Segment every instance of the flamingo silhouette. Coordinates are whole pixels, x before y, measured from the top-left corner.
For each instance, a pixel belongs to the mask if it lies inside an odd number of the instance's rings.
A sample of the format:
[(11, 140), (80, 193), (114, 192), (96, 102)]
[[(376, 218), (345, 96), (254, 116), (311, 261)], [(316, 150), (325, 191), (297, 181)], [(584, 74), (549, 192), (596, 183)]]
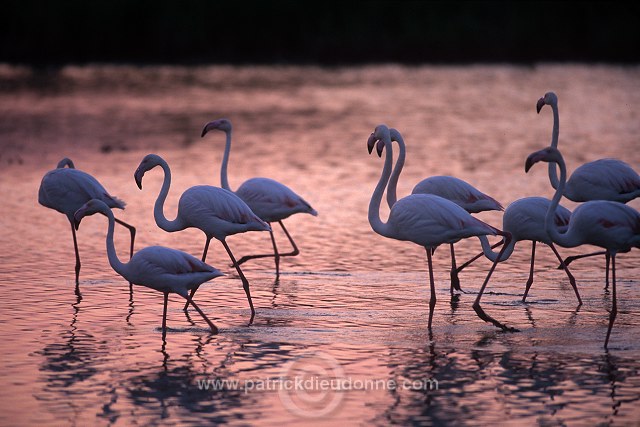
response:
[[(266, 178), (251, 178), (242, 184), (235, 193), (263, 220), (268, 223), (278, 222), (289, 241), (292, 247), (292, 251), (287, 253), (279, 253), (273, 232), (269, 230), (273, 248), (273, 254), (259, 254), (243, 256), (237, 263), (241, 264), (251, 259), (270, 257), (275, 257), (276, 276), (279, 276), (279, 265), (281, 257), (296, 256), (300, 253), (298, 248), (282, 221), (295, 213), (307, 213), (317, 217), (317, 211), (306, 201), (286, 186), (272, 179)], [(232, 192), (228, 183), (227, 170), (231, 146), (232, 125), (228, 119), (222, 118), (207, 123), (202, 130), (201, 137), (205, 136), (211, 130), (219, 130), (225, 132), (226, 140), (221, 170), (221, 187)]]
[[(586, 163), (578, 167), (567, 181), (563, 194), (567, 198), (575, 202), (583, 202), (593, 200), (605, 200), (626, 203), (640, 196), (640, 176), (626, 163), (618, 159), (606, 158)], [(550, 105), (553, 113), (553, 125), (551, 146), (558, 148), (559, 126), (558, 96), (553, 92), (548, 92), (537, 101), (536, 109), (539, 114), (544, 105)], [(566, 266), (576, 259), (597, 255), (606, 254), (606, 287), (608, 287), (609, 278), (610, 255), (606, 250), (592, 253), (568, 257), (563, 261)], [(555, 163), (549, 163), (548, 170), (549, 178), (554, 189), (559, 185)]]
[(87, 216), (99, 213), (106, 215), (109, 221), (106, 242), (108, 259), (111, 266), (115, 271), (128, 281), (137, 285), (141, 285), (164, 293), (164, 303), (162, 327), (163, 339), (166, 335), (166, 318), (169, 293), (175, 293), (186, 299), (198, 312), (208, 324), (214, 334), (218, 334), (218, 329), (207, 317), (188, 294), (188, 290), (192, 289), (216, 277), (223, 275), (220, 271), (213, 267), (184, 252), (160, 246), (147, 247), (135, 253), (128, 263), (123, 263), (118, 259), (115, 249), (113, 238), (115, 218), (108, 205), (96, 198), (88, 202), (78, 209), (74, 216), (74, 227), (78, 228), (82, 219)]
[[(532, 242), (532, 247), (529, 276), (523, 296), (522, 301), (526, 301), (528, 293), (533, 282), (536, 242), (542, 242), (550, 247), (563, 267), (573, 288), (580, 306), (582, 301), (578, 291), (574, 277), (564, 262), (545, 229), (545, 219), (551, 200), (541, 197), (525, 197), (512, 202), (506, 209), (503, 216), (503, 230), (512, 234), (511, 244), (506, 247), (504, 254), (498, 262), (502, 262), (510, 258), (518, 241), (528, 240)], [(555, 212), (554, 221), (561, 231), (566, 230), (572, 213), (567, 209), (559, 205)], [(480, 253), (458, 267), (458, 273), (484, 254)], [(497, 258), (489, 253), (489, 259), (494, 262)]]
[[(75, 168), (73, 162), (68, 158), (64, 158), (58, 164), (56, 168), (46, 173), (43, 178), (39, 187), (38, 200), (41, 205), (55, 210), (66, 215), (70, 223), (76, 260), (75, 271), (76, 286), (79, 284), (79, 276), (81, 265), (76, 234), (76, 230), (74, 226), (74, 213), (89, 200), (98, 199), (104, 202), (110, 208), (124, 209), (125, 202), (110, 195), (104, 187), (91, 175)], [(115, 222), (130, 230), (130, 256), (133, 255), (136, 228), (114, 217)]]
[[(412, 194), (434, 194), (449, 200), (455, 203), (470, 213), (476, 213), (493, 210), (500, 211), (504, 209), (500, 203), (465, 181), (452, 176), (432, 176), (422, 180), (412, 189)], [(406, 148), (403, 140), (397, 129), (391, 128), (389, 130), (392, 141), (399, 142), (399, 152), (397, 160), (390, 178), (387, 190), (387, 201), (390, 208), (397, 200), (396, 188), (399, 176), (404, 164), (406, 153)], [(453, 296), (453, 289), (460, 290), (458, 273), (460, 270), (456, 268), (456, 261), (454, 244), (450, 243), (451, 261), (451, 284), (450, 291)]]
[[(230, 191), (217, 187), (202, 185), (191, 187), (182, 194), (179, 201), (177, 216), (173, 221), (168, 220), (163, 213), (163, 208), (171, 183), (171, 171), (166, 161), (156, 154), (150, 154), (144, 157), (134, 174), (135, 181), (141, 190), (144, 173), (159, 165), (164, 171), (164, 180), (154, 207), (154, 217), (157, 225), (162, 229), (169, 232), (180, 231), (191, 227), (199, 229), (205, 233), (206, 240), (201, 262), (205, 262), (210, 241), (213, 237), (221, 242), (240, 277), (251, 309), (251, 323), (255, 315), (255, 311), (251, 297), (249, 283), (241, 269), (226, 241), (226, 237), (235, 234), (250, 231), (270, 231), (270, 226), (259, 218), (240, 198)], [(191, 288), (191, 298), (198, 289), (197, 285)], [(183, 308), (188, 309), (189, 299)]]
[[(369, 222), (373, 230), (381, 236), (398, 240), (413, 242), (425, 248), (429, 271), (430, 292), (428, 328), (431, 329), (433, 313), (436, 301), (432, 262), (432, 251), (442, 244), (454, 243), (464, 238), (476, 236), (480, 239), (483, 249), (488, 254), (491, 250), (486, 235), (502, 235), (508, 243), (511, 238), (509, 233), (505, 233), (475, 218), (455, 203), (436, 195), (428, 194), (412, 194), (396, 201), (392, 206), (386, 223), (381, 220), (379, 212), (383, 193), (389, 182), (393, 160), (391, 136), (387, 125), (378, 125), (369, 138), (367, 144), (370, 152), (375, 144), (379, 157), (386, 148), (386, 156), (382, 174), (370, 200), (368, 215)], [(488, 278), (483, 285), (474, 304), (474, 309), (480, 318), (505, 330), (512, 330), (486, 314), (479, 303), (487, 283)], [(502, 255), (503, 249), (498, 256)]]
[(569, 225), (565, 232), (560, 232), (554, 220), (555, 212), (562, 196), (565, 192), (566, 176), (566, 166), (560, 151), (554, 145), (530, 154), (525, 162), (525, 171), (529, 171), (534, 164), (541, 161), (550, 163), (553, 167), (557, 164), (560, 169), (560, 179), (545, 218), (545, 229), (554, 242), (563, 247), (573, 247), (588, 244), (603, 248), (611, 255), (612, 285), (612, 307), (604, 347), (607, 348), (613, 324), (617, 314), (616, 276), (615, 271), (615, 258), (617, 253), (629, 251), (632, 247), (640, 248), (640, 213), (634, 209), (620, 202), (597, 200), (587, 201), (580, 205), (573, 211)]

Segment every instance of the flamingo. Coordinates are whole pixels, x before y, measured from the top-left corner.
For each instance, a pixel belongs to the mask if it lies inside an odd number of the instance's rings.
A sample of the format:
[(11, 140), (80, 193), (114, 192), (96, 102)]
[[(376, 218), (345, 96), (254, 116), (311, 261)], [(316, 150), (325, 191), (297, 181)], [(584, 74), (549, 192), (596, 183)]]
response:
[[(81, 266), (75, 227), (74, 226), (74, 213), (84, 204), (92, 199), (100, 199), (111, 208), (125, 209), (125, 202), (110, 195), (104, 187), (91, 175), (75, 168), (73, 161), (68, 158), (64, 158), (58, 163), (57, 167), (44, 175), (39, 188), (38, 200), (41, 205), (55, 210), (66, 215), (71, 226), (76, 261), (75, 270), (76, 285), (79, 285), (79, 274)], [(114, 218), (115, 222), (130, 230), (130, 256), (133, 255), (136, 228), (118, 219)]]
[[(251, 178), (243, 183), (235, 192), (261, 219), (270, 224), (276, 221), (281, 227), (292, 247), (292, 251), (287, 253), (279, 253), (273, 232), (269, 230), (273, 250), (273, 254), (259, 254), (243, 256), (237, 263), (241, 264), (251, 259), (270, 257), (275, 257), (276, 276), (279, 276), (280, 257), (295, 256), (299, 255), (299, 249), (284, 225), (283, 220), (297, 213), (305, 213), (317, 216), (317, 211), (300, 196), (284, 185), (272, 179), (266, 178)], [(224, 189), (232, 191), (229, 185), (227, 174), (227, 169), (231, 146), (232, 125), (228, 119), (222, 118), (207, 123), (202, 130), (201, 137), (205, 136), (211, 130), (221, 130), (227, 135), (221, 169), (221, 184)]]
[[(593, 200), (606, 200), (626, 203), (640, 196), (640, 176), (626, 163), (618, 159), (606, 158), (586, 163), (578, 167), (567, 181), (563, 195), (574, 202), (583, 202)], [(559, 126), (558, 97), (554, 92), (548, 92), (537, 101), (536, 109), (539, 114), (544, 105), (551, 106), (553, 114), (553, 125), (551, 146), (558, 148)], [(566, 266), (574, 260), (595, 255), (606, 254), (606, 287), (608, 287), (609, 277), (610, 254), (604, 251), (569, 257), (564, 260)], [(554, 189), (559, 185), (555, 163), (549, 163), (548, 170), (549, 178)]]
[[(377, 141), (377, 152), (380, 157), (383, 149), (387, 149), (382, 174), (370, 200), (368, 215), (369, 222), (373, 230), (381, 236), (398, 240), (413, 242), (425, 248), (429, 270), (430, 292), (428, 328), (432, 327), (433, 310), (436, 302), (436, 298), (432, 264), (432, 253), (438, 245), (454, 243), (464, 238), (476, 236), (480, 239), (483, 249), (488, 254), (491, 250), (486, 235), (502, 235), (507, 242), (511, 239), (509, 233), (505, 233), (481, 221), (453, 202), (436, 195), (428, 194), (412, 194), (397, 201), (392, 205), (386, 224), (381, 220), (379, 211), (384, 190), (389, 182), (393, 158), (391, 137), (388, 126), (382, 124), (377, 126), (367, 142), (370, 151)], [(474, 304), (474, 309), (480, 318), (505, 330), (513, 330), (487, 315), (480, 306), (479, 301), (488, 281), (488, 278), (483, 285)], [(503, 249), (498, 256), (502, 255)]]
[(163, 339), (166, 335), (166, 318), (169, 293), (175, 293), (181, 296), (193, 305), (209, 326), (213, 334), (218, 334), (218, 329), (195, 303), (188, 293), (189, 290), (199, 286), (203, 283), (223, 275), (219, 270), (182, 251), (160, 246), (150, 246), (136, 252), (127, 263), (123, 263), (118, 259), (115, 249), (113, 238), (115, 218), (108, 205), (99, 199), (94, 199), (81, 206), (74, 215), (74, 227), (78, 228), (82, 219), (87, 216), (99, 213), (106, 215), (109, 221), (106, 242), (108, 259), (111, 266), (114, 270), (129, 282), (163, 292), (164, 296), (164, 303), (162, 327)]
[[(467, 182), (452, 176), (432, 176), (422, 180), (412, 189), (412, 194), (433, 194), (452, 201), (470, 213), (476, 213), (493, 210), (500, 211), (505, 210), (499, 202), (477, 189)], [(391, 140), (399, 143), (399, 155), (390, 178), (387, 190), (387, 201), (390, 209), (397, 199), (396, 188), (398, 179), (406, 158), (406, 149), (402, 137), (395, 128), (389, 129)], [(453, 289), (460, 290), (458, 274), (459, 270), (456, 267), (454, 244), (450, 243), (450, 249), (452, 266), (450, 271), (451, 281), (450, 291), (453, 296)]]
[(552, 146), (530, 154), (525, 162), (525, 171), (529, 171), (534, 164), (541, 161), (550, 163), (553, 167), (557, 164), (560, 169), (560, 178), (554, 195), (547, 211), (545, 222), (545, 229), (554, 242), (563, 247), (573, 247), (588, 244), (603, 248), (611, 255), (612, 285), (612, 307), (604, 347), (607, 348), (613, 324), (617, 314), (617, 305), (615, 263), (615, 257), (618, 252), (625, 252), (634, 248), (640, 248), (640, 213), (634, 209), (620, 202), (599, 200), (587, 201), (580, 205), (573, 211), (569, 225), (565, 232), (560, 232), (554, 220), (555, 212), (561, 198), (565, 194), (566, 176), (566, 166), (562, 155), (556, 147)]
[[(563, 267), (573, 288), (580, 306), (582, 301), (578, 291), (574, 277), (564, 262), (545, 230), (545, 219), (548, 208), (551, 202), (549, 199), (541, 197), (525, 197), (512, 202), (506, 209), (503, 216), (503, 230), (511, 233), (512, 239), (499, 262), (509, 259), (513, 252), (518, 241), (530, 240), (532, 244), (529, 278), (526, 283), (526, 288), (522, 298), (523, 303), (525, 301), (533, 281), (536, 242), (542, 242), (550, 247)], [(572, 213), (564, 207), (559, 205), (553, 220), (561, 230), (566, 230)], [(484, 254), (480, 253), (459, 267), (458, 273)], [(489, 259), (494, 262), (497, 258), (489, 253)]]
[[(270, 226), (259, 218), (240, 198), (230, 191), (217, 187), (202, 185), (194, 186), (186, 190), (181, 196), (179, 201), (177, 217), (171, 221), (164, 216), (163, 208), (171, 183), (171, 171), (166, 161), (156, 154), (148, 154), (143, 159), (134, 174), (135, 181), (142, 190), (142, 178), (146, 172), (158, 166), (164, 170), (164, 181), (154, 207), (154, 217), (157, 225), (162, 229), (168, 232), (180, 231), (191, 227), (199, 229), (205, 233), (206, 240), (201, 261), (205, 262), (210, 241), (213, 237), (221, 242), (240, 277), (251, 309), (251, 323), (255, 315), (255, 310), (253, 305), (248, 282), (226, 241), (228, 236), (249, 231), (270, 231)], [(198, 289), (198, 284), (191, 288), (191, 298)], [(188, 309), (189, 299), (183, 308)]]

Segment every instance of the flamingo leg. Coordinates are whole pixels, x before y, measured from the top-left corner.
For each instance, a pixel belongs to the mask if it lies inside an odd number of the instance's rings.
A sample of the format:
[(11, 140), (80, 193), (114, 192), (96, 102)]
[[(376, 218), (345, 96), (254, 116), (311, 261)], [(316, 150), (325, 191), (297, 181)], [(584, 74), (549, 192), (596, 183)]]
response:
[(162, 334), (163, 340), (165, 339), (166, 335), (166, 319), (167, 315), (168, 297), (168, 292), (164, 292), (164, 306), (163, 310), (162, 329)]
[(252, 301), (250, 290), (249, 283), (242, 271), (230, 249), (228, 245), (225, 240), (221, 241), (227, 252), (242, 281), (244, 290), (246, 294), (250, 306), (251, 312), (251, 317), (249, 323), (250, 325), (253, 321), (255, 316), (255, 310)]
[(133, 226), (119, 219), (114, 217), (116, 223), (117, 223), (123, 226), (129, 230), (130, 234), (130, 259), (133, 255), (134, 251), (134, 247), (136, 232), (136, 228)]
[(207, 323), (211, 329), (211, 331), (214, 335), (218, 333), (218, 329), (208, 318), (204, 313), (196, 304), (190, 296), (186, 295), (184, 297), (187, 301), (187, 302), (193, 306), (196, 310), (203, 318)]
[[(464, 263), (459, 267), (457, 269), (457, 273), (458, 273), (478, 259), (482, 257), (485, 253), (481, 252), (480, 253), (476, 255), (472, 258)], [(503, 245), (504, 241), (499, 241), (491, 246), (492, 250), (499, 246)]]
[(611, 253), (611, 258), (612, 284), (612, 306), (607, 333), (604, 345), (604, 349), (608, 348), (608, 344), (613, 324), (617, 315), (617, 304), (616, 285), (615, 262), (615, 253)]
[[(566, 257), (563, 262), (565, 263), (563, 264), (568, 266), (571, 262), (572, 262), (576, 260), (584, 258), (598, 255), (602, 255), (606, 254), (606, 251), (600, 251), (591, 253)], [(563, 267), (562, 263), (556, 268), (559, 269), (563, 269)]]
[(458, 276), (457, 272), (458, 272), (456, 265), (456, 260), (455, 255), (454, 244), (452, 243), (450, 244), (451, 260), (451, 268), (450, 275), (451, 279), (450, 292), (452, 297), (454, 294), (454, 289), (459, 291), (461, 290)]
[[(207, 236), (207, 237), (202, 257), (202, 262), (205, 262), (211, 238), (211, 237)], [(193, 288), (192, 288), (190, 292), (190, 296), (193, 297), (195, 293), (198, 289), (200, 285), (198, 285)], [(188, 299), (183, 308), (183, 310), (187, 311), (189, 304)]]
[(75, 227), (73, 222), (71, 220), (71, 227), (73, 239), (75, 255), (76, 259), (75, 270), (76, 286), (79, 292), (79, 274), (81, 266), (80, 258), (79, 253), (78, 247)]
[(498, 262), (502, 257), (504, 251), (509, 244), (512, 238), (510, 234), (505, 233), (505, 243), (499, 254), (497, 258), (493, 263), (489, 271), (479, 292), (473, 305), (474, 310), (479, 317), (483, 320), (487, 322), (491, 323), (500, 328), (504, 331), (515, 332), (519, 331), (515, 328), (506, 326), (485, 313), (480, 304), (480, 300), (482, 296), (492, 274)]
[(536, 241), (532, 241), (532, 249), (530, 265), (530, 272), (529, 277), (526, 283), (526, 286), (525, 291), (522, 298), (522, 302), (525, 302), (529, 291), (531, 286), (533, 282), (534, 270), (535, 255)]
[(431, 248), (426, 248), (428, 267), (429, 271), (430, 289), (429, 312), (428, 325), (428, 329), (431, 330), (432, 326), (432, 322), (433, 314), (436, 303), (436, 297), (434, 279), (432, 261), (432, 255)]
[(575, 293), (578, 300), (579, 305), (582, 305), (582, 301), (577, 288), (575, 279), (574, 277), (567, 266), (563, 264), (563, 261), (560, 255), (557, 250), (553, 244), (552, 244), (548, 246), (550, 246), (559, 261), (560, 261), (561, 265), (564, 265), (564, 269), (569, 279), (571, 285), (574, 290)]
[(287, 256), (296, 256), (300, 253), (298, 248), (288, 231), (280, 219), (278, 222), (288, 239), (292, 247), (292, 251), (287, 253), (278, 253), (275, 242), (275, 238), (271, 235), (273, 246), (274, 244), (274, 253), (268, 254), (264, 254), (248, 255), (241, 257), (236, 264), (240, 265), (249, 260), (253, 259), (269, 257), (276, 257), (276, 259)]
[(610, 265), (611, 255), (609, 251), (605, 251), (605, 270), (606, 268), (605, 277), (605, 289), (608, 289), (609, 285), (609, 277)]

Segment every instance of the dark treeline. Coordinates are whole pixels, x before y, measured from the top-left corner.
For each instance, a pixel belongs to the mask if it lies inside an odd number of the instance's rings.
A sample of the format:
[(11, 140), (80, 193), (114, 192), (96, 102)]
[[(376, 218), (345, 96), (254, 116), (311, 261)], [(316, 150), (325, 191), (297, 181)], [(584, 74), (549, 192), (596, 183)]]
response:
[(518, 1), (510, 2), (488, 1), (362, 1), (324, 2), (304, 1), (126, 0), (4, 0), (0, 17), (0, 61), (41, 65), (96, 62), (171, 63), (288, 63), (351, 64), (373, 62), (440, 63), (569, 61), (636, 63), (640, 57), (640, 7), (637, 2)]

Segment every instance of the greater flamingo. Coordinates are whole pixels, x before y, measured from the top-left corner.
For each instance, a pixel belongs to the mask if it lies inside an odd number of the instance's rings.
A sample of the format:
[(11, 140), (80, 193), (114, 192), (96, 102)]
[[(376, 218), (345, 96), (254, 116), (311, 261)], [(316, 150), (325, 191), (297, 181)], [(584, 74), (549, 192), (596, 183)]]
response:
[[(126, 203), (110, 195), (104, 187), (92, 176), (75, 168), (73, 163), (69, 158), (64, 158), (58, 163), (57, 167), (44, 175), (39, 188), (38, 200), (41, 205), (55, 210), (66, 215), (71, 226), (76, 262), (75, 269), (76, 285), (79, 285), (79, 274), (81, 265), (73, 216), (79, 208), (91, 199), (100, 199), (111, 208), (124, 209)], [(118, 219), (114, 218), (115, 222), (130, 230), (130, 256), (133, 255), (136, 228)]]
[(534, 164), (541, 161), (550, 163), (553, 167), (557, 164), (560, 169), (560, 178), (554, 196), (546, 214), (545, 227), (547, 232), (554, 242), (563, 247), (573, 247), (588, 244), (603, 248), (611, 255), (612, 285), (612, 307), (604, 347), (607, 348), (613, 324), (617, 314), (617, 305), (615, 263), (616, 253), (628, 251), (632, 248), (640, 248), (640, 213), (634, 209), (620, 202), (598, 200), (588, 201), (580, 205), (573, 211), (567, 230), (561, 233), (554, 221), (555, 212), (565, 189), (566, 177), (566, 167), (563, 157), (556, 147), (551, 146), (530, 154), (525, 162), (525, 171), (529, 171)]
[[(164, 171), (164, 180), (154, 207), (154, 217), (157, 225), (162, 229), (169, 232), (180, 231), (190, 227), (197, 228), (204, 232), (206, 240), (202, 257), (202, 263), (206, 260), (210, 239), (215, 238), (221, 242), (240, 277), (251, 309), (251, 323), (255, 315), (255, 310), (253, 305), (248, 282), (226, 241), (226, 237), (235, 234), (250, 231), (270, 231), (270, 226), (259, 218), (240, 198), (230, 191), (217, 187), (202, 185), (191, 187), (182, 194), (179, 200), (178, 210), (176, 218), (171, 221), (166, 218), (163, 212), (164, 205), (171, 183), (171, 171), (166, 161), (156, 154), (150, 154), (144, 157), (134, 174), (135, 181), (142, 190), (142, 178), (146, 172), (159, 165)], [(196, 293), (198, 285), (191, 288), (191, 298)], [(185, 311), (188, 307), (189, 300), (185, 305)]]
[[(384, 237), (405, 241), (410, 241), (424, 247), (426, 251), (429, 272), (430, 292), (428, 328), (431, 329), (433, 312), (436, 302), (435, 288), (432, 264), (432, 251), (442, 244), (454, 243), (462, 239), (475, 236), (479, 237), (484, 251), (488, 254), (491, 250), (486, 235), (501, 235), (508, 243), (511, 236), (475, 218), (458, 205), (442, 197), (430, 194), (412, 194), (397, 201), (392, 205), (387, 222), (382, 221), (379, 213), (383, 192), (389, 182), (393, 160), (392, 145), (389, 129), (384, 125), (378, 125), (367, 141), (369, 153), (377, 141), (377, 152), (381, 156), (383, 149), (387, 149), (382, 174), (370, 200), (368, 215), (369, 223), (374, 231)], [(474, 309), (480, 318), (505, 330), (512, 330), (486, 314), (480, 306), (480, 299), (488, 280), (483, 285), (474, 304)], [(503, 249), (498, 256), (502, 255)]]
[[(241, 264), (251, 259), (269, 257), (275, 257), (276, 276), (279, 276), (280, 257), (295, 256), (299, 254), (298, 248), (282, 221), (292, 215), (298, 213), (307, 213), (317, 217), (317, 211), (306, 201), (286, 186), (272, 179), (266, 178), (251, 178), (242, 184), (235, 193), (263, 220), (268, 223), (278, 222), (292, 246), (292, 251), (288, 253), (279, 253), (273, 232), (269, 229), (274, 254), (260, 254), (243, 256), (237, 263)], [(221, 168), (221, 184), (223, 188), (232, 191), (229, 185), (227, 174), (227, 170), (231, 146), (232, 125), (228, 119), (223, 118), (207, 123), (202, 130), (201, 137), (205, 136), (211, 130), (220, 130), (226, 134), (226, 143)]]
[[(549, 246), (556, 256), (566, 273), (580, 305), (582, 301), (577, 288), (574, 277), (562, 259), (545, 229), (545, 219), (551, 200), (541, 197), (525, 197), (512, 202), (506, 209), (503, 216), (503, 230), (512, 234), (511, 242), (498, 262), (503, 262), (510, 258), (518, 241), (532, 241), (532, 247), (529, 276), (523, 296), (521, 301), (525, 301), (533, 281), (536, 243), (541, 242)], [(569, 223), (571, 215), (569, 210), (559, 205), (555, 213), (554, 222), (561, 230), (565, 230)], [(484, 254), (480, 253), (459, 267), (458, 273)], [(493, 254), (488, 254), (489, 259), (494, 262), (497, 258)]]
[[(626, 163), (618, 159), (606, 158), (586, 163), (578, 167), (567, 181), (563, 194), (567, 198), (575, 202), (583, 202), (593, 200), (606, 200), (626, 203), (640, 196), (640, 176)], [(548, 105), (552, 108), (553, 116), (553, 125), (551, 146), (558, 148), (559, 126), (558, 97), (554, 92), (548, 92), (537, 101), (536, 109), (539, 114), (544, 105)], [(609, 282), (609, 274), (610, 254), (604, 251), (568, 257), (563, 261), (567, 265), (577, 259), (595, 255), (606, 254), (606, 287)], [(559, 185), (555, 163), (549, 163), (548, 170), (549, 178), (554, 189)]]
[(153, 246), (144, 248), (135, 253), (128, 263), (123, 263), (118, 259), (114, 245), (113, 236), (115, 219), (113, 213), (105, 203), (100, 200), (95, 199), (88, 202), (78, 209), (74, 216), (74, 224), (77, 229), (82, 219), (87, 216), (99, 213), (106, 215), (109, 221), (106, 242), (108, 259), (111, 266), (116, 272), (131, 283), (144, 286), (164, 293), (164, 303), (162, 327), (163, 339), (166, 335), (166, 318), (169, 293), (173, 292), (185, 298), (198, 312), (211, 328), (212, 333), (217, 334), (218, 329), (195, 303), (187, 291), (193, 289), (214, 278), (223, 275), (220, 271), (213, 267), (184, 252), (160, 246)]
[[(500, 203), (461, 179), (451, 176), (432, 176), (422, 180), (412, 189), (412, 194), (434, 194), (454, 202), (470, 213), (476, 213), (493, 210), (500, 211), (504, 209)], [(399, 143), (399, 152), (397, 160), (390, 178), (387, 190), (387, 201), (390, 208), (397, 200), (396, 188), (399, 176), (404, 164), (406, 153), (406, 148), (402, 137), (396, 129), (389, 128), (391, 140)], [(454, 244), (450, 243), (451, 261), (451, 284), (450, 291), (453, 296), (453, 289), (460, 290), (458, 273), (461, 269), (457, 269)]]

